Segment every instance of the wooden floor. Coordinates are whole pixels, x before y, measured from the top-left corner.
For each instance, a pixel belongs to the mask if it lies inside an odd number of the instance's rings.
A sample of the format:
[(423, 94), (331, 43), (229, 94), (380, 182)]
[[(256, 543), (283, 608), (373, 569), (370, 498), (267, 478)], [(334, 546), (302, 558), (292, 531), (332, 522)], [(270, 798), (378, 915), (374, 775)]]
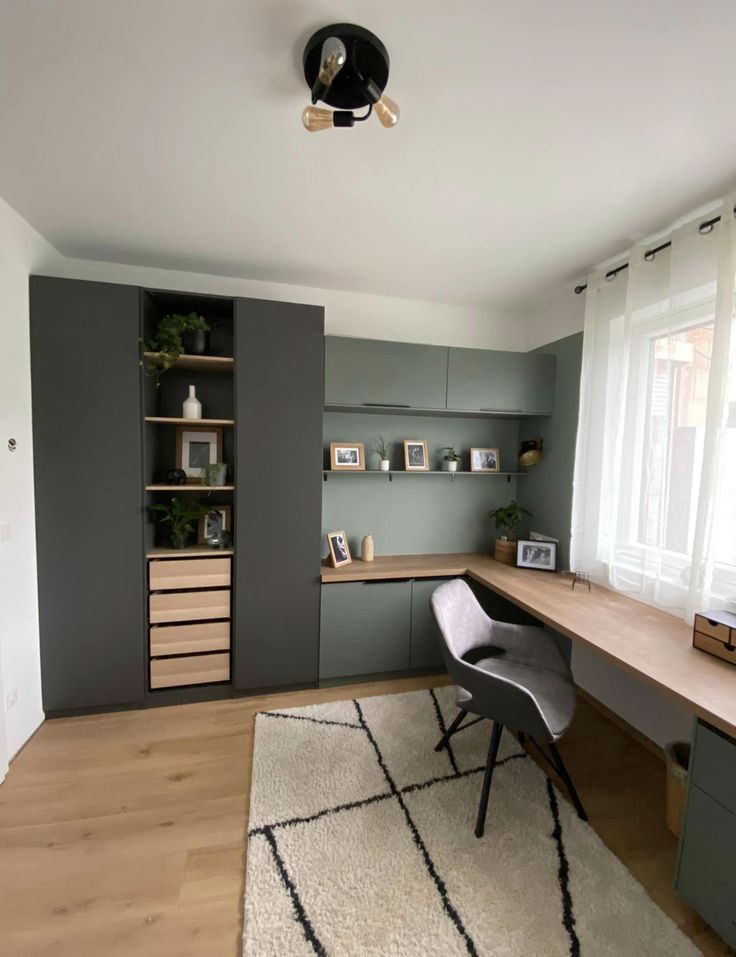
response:
[[(241, 954), (244, 852), (254, 720), (256, 711), (429, 686), (443, 682), (430, 678), (398, 680), (365, 685), (46, 722), (14, 762), (0, 793), (0, 953), (9, 957), (195, 957), (234, 957)], [(677, 897), (671, 887), (676, 845), (663, 824), (664, 764), (587, 703), (581, 702), (576, 722), (560, 746), (596, 829), (665, 911), (672, 916), (708, 957), (731, 953)]]

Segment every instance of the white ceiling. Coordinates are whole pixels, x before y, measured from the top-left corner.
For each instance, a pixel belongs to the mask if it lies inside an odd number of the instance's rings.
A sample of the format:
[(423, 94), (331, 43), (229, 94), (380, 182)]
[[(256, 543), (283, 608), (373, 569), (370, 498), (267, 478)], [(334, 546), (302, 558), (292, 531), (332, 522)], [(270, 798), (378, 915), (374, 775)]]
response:
[[(523, 303), (570, 278), (723, 191), (736, 176), (735, 70), (736, 3), (731, 0), (433, 0), (312, 0), (0, 0), (0, 194), (66, 255), (449, 302)], [(357, 22), (379, 34), (389, 49), (393, 66), (388, 91), (403, 110), (399, 126), (386, 131), (374, 120), (353, 129), (307, 134), (299, 119), (308, 94), (300, 70), (301, 49), (311, 30), (337, 20)]]

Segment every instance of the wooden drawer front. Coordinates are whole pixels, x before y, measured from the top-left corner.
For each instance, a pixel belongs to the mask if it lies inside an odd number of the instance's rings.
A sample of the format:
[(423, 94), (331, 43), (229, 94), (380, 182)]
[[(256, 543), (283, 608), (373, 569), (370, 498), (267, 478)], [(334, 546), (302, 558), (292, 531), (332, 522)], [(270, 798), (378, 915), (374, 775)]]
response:
[(230, 589), (218, 589), (210, 591), (198, 591), (167, 593), (154, 593), (149, 596), (149, 624), (192, 621), (211, 619), (230, 619)]
[[(732, 664), (736, 664), (736, 646), (733, 644), (725, 644), (721, 641), (708, 635), (695, 631), (693, 641), (694, 647), (707, 652), (720, 658)], [(733, 640), (736, 640), (736, 635), (732, 631)]]
[[(716, 731), (711, 729), (702, 722), (698, 722), (696, 734), (693, 762), (693, 783), (736, 815), (736, 742)], [(736, 870), (736, 860), (734, 866)]]
[(151, 560), (149, 567), (149, 585), (151, 591), (196, 588), (229, 587), (231, 582), (231, 563), (228, 557), (193, 559)]
[(711, 620), (704, 616), (695, 614), (694, 631), (713, 637), (724, 643), (729, 643), (731, 636), (731, 630), (728, 625)]
[(230, 621), (218, 621), (186, 625), (158, 626), (150, 629), (150, 655), (156, 657), (228, 650), (230, 646)]
[(731, 947), (736, 947), (736, 817), (698, 788), (693, 786), (690, 794), (686, 821), (681, 846), (676, 885), (678, 893), (687, 900)]
[(155, 659), (150, 662), (150, 680), (152, 689), (217, 682), (229, 680), (230, 676), (230, 662), (228, 653), (219, 653), (175, 658)]

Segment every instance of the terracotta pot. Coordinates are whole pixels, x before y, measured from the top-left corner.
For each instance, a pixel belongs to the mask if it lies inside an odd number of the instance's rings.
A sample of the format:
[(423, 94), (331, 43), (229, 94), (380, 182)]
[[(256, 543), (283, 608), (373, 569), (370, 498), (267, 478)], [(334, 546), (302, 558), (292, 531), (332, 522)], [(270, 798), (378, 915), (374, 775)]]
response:
[(498, 561), (512, 566), (516, 566), (517, 548), (517, 543), (514, 541), (507, 541), (497, 540), (495, 544), (494, 553), (494, 558)]

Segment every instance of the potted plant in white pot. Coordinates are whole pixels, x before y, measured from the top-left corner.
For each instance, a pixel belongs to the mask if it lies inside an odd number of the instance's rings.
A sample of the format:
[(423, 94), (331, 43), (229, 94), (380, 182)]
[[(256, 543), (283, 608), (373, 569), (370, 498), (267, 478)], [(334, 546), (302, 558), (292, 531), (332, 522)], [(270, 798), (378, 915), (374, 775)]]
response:
[(389, 450), (389, 445), (381, 434), (373, 439), (373, 450), (379, 459), (379, 466), (381, 471), (390, 471)]
[(442, 459), (445, 469), (450, 472), (456, 472), (458, 468), (459, 456), (453, 447), (445, 447), (440, 450), (446, 453)]
[(507, 506), (498, 508), (489, 513), (489, 518), (493, 519), (497, 530), (503, 532), (495, 542), (494, 558), (499, 561), (514, 566), (516, 565), (517, 545), (517, 529), (524, 517), (532, 517), (532, 513), (517, 504), (513, 499)]
[(203, 467), (201, 471), (201, 478), (202, 484), (212, 487), (219, 487), (225, 485), (227, 477), (227, 465), (223, 463), (212, 463)]

